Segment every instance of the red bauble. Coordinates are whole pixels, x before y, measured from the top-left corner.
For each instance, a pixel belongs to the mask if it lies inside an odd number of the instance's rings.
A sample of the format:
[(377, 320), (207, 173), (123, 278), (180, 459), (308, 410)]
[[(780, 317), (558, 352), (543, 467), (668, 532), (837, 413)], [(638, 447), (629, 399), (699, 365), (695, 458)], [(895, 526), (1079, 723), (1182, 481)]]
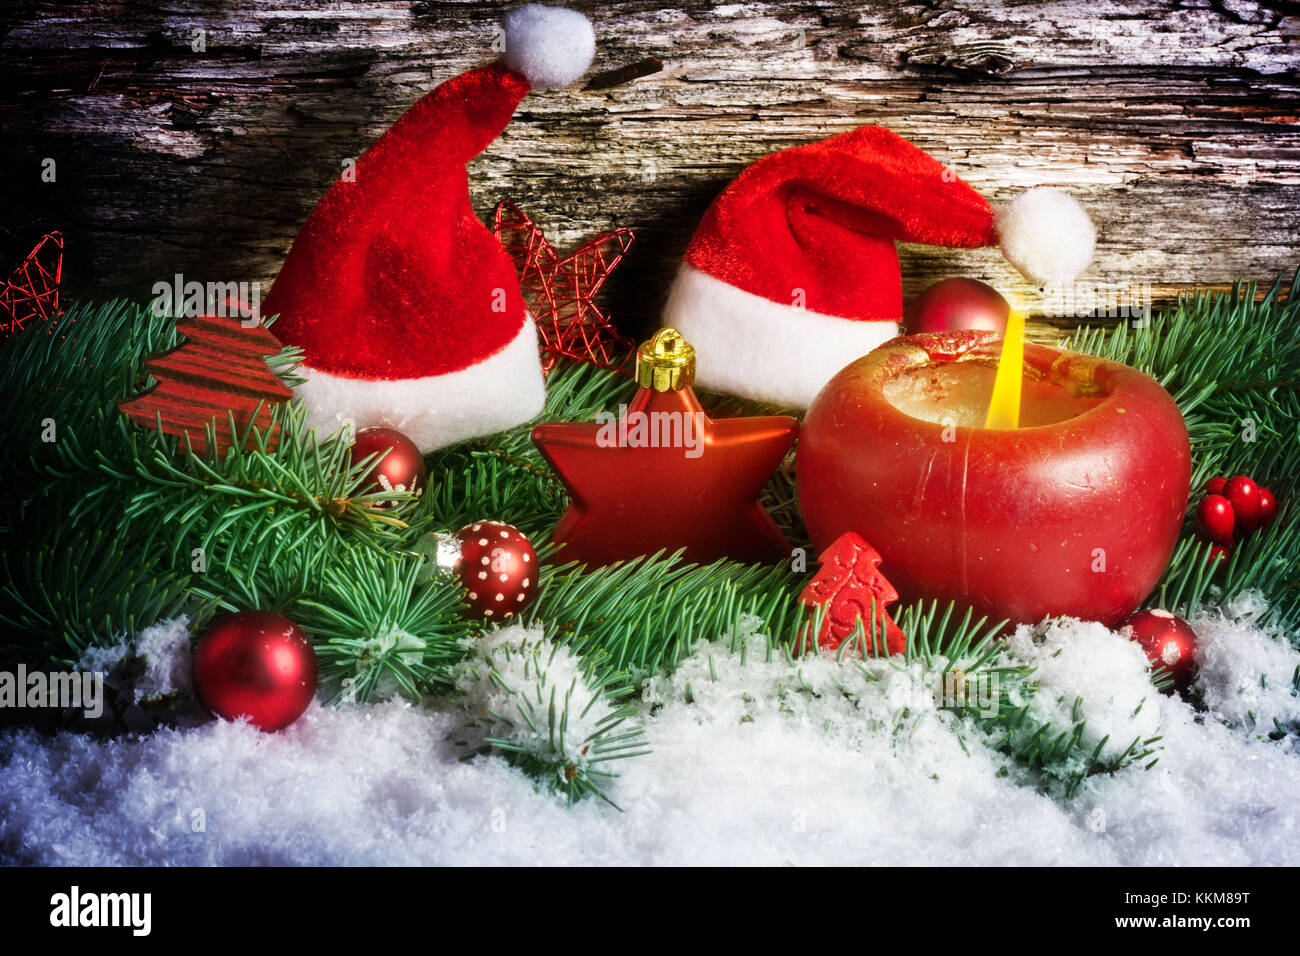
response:
[(1220, 545), (1230, 547), (1234, 542), (1234, 529), (1236, 520), (1233, 506), (1226, 497), (1216, 494), (1209, 494), (1198, 504), (1196, 512), (1197, 521), (1206, 537)]
[(293, 622), (280, 615), (263, 611), (244, 611), (214, 620), (198, 644), (193, 667), (194, 687), (202, 704), (218, 717), (230, 720), (246, 715), (252, 724), (265, 731), (275, 731), (292, 723), (308, 708), (317, 687), (317, 660), (310, 642)]
[(1121, 634), (1139, 644), (1153, 664), (1165, 667), (1174, 680), (1172, 688), (1183, 692), (1191, 684), (1197, 665), (1197, 636), (1187, 622), (1165, 610), (1142, 610), (1134, 613), (1124, 620), (1118, 629)]
[(1217, 476), (1208, 480), (1205, 487), (1206, 494), (1222, 495), (1227, 481), (1227, 477)]
[(1006, 299), (993, 287), (977, 280), (966, 278), (950, 278), (931, 285), (910, 304), (906, 311), (905, 326), (909, 334), (921, 332), (939, 332), (963, 330), (985, 330), (1004, 335), (1011, 307)]
[(369, 427), (358, 432), (351, 450), (351, 460), (354, 466), (371, 455), (384, 455), (366, 476), (365, 485), (372, 490), (423, 492), (427, 478), (427, 472), (423, 456), (416, 445), (396, 429), (384, 427)]
[(510, 524), (494, 521), (479, 521), (461, 529), (455, 537), (459, 547), (459, 556), (452, 568), (467, 590), (467, 603), (479, 614), (488, 619), (510, 620), (529, 604), (536, 592), (538, 573), (536, 553), (526, 537)]
[(1246, 476), (1237, 476), (1228, 480), (1224, 487), (1223, 495), (1231, 504), (1235, 516), (1237, 529), (1243, 534), (1250, 534), (1258, 528), (1260, 515), (1260, 500), (1258, 487), (1252, 479)]
[(1275, 497), (1270, 490), (1261, 486), (1258, 490), (1259, 496), (1259, 528), (1265, 528), (1271, 524), (1276, 515), (1277, 506)]
[(1139, 606), (1159, 580), (1176, 545), (1187, 509), (1191, 459), (1187, 432), (1177, 405), (1155, 380), (1137, 370), (1110, 361), (1025, 343), (1021, 429), (992, 429), (922, 417), (953, 406), (976, 385), (990, 389), (1002, 343), (989, 332), (956, 332), (895, 338), (837, 373), (815, 398), (801, 426), (797, 463), (799, 502), (813, 545), (821, 550), (849, 530), (872, 542), (903, 600), (952, 600), (992, 619), (1036, 623), (1046, 615), (1072, 616), (1113, 625)]

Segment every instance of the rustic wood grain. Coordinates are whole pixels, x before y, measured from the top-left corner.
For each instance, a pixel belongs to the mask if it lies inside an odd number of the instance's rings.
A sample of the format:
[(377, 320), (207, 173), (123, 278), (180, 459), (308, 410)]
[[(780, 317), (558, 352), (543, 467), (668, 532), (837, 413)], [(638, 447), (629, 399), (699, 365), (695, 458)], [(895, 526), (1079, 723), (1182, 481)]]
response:
[[(658, 57), (663, 70), (608, 89), (558, 91), (528, 97), (506, 134), (470, 167), (474, 203), (485, 220), (498, 200), (511, 198), (538, 220), (561, 249), (605, 228), (630, 226), (638, 242), (606, 288), (605, 305), (630, 332), (653, 322), (681, 253), (708, 200), (740, 169), (767, 152), (869, 123), (883, 123), (931, 152), (996, 201), (1039, 182), (1067, 187), (1083, 200), (1101, 226), (1099, 258), (1085, 278), (1101, 291), (1130, 288), (1162, 299), (1188, 284), (1223, 284), (1239, 276), (1267, 277), (1300, 264), (1300, 5), (1236, 1), (1075, 0), (1053, 4), (921, 2), (658, 3), (618, 0), (608, 3), (573, 2), (597, 23), (599, 72)], [(189, 280), (270, 281), (307, 211), (340, 169), (435, 82), (486, 59), (502, 4), (246, 0), (242, 2), (73, 2), (9, 4), (0, 45), (0, 112), (10, 213), (0, 228), (0, 252), (15, 263), (45, 228), (61, 228), (67, 236), (66, 282), (73, 292), (148, 297), (153, 284), (181, 271)], [(1050, 316), (1079, 307), (1036, 298), (994, 251), (961, 252), (909, 246), (902, 251), (906, 293), (913, 294), (944, 274), (972, 274), (1018, 294)], [(46, 156), (57, 162), (57, 182), (39, 180)], [(207, 51), (190, 49), (196, 29), (206, 30)]]

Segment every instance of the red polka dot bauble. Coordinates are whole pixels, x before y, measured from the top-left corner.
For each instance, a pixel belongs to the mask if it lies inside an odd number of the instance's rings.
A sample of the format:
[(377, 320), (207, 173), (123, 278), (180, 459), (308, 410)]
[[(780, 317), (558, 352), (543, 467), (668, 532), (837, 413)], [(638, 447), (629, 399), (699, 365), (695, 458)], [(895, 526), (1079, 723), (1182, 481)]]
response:
[(537, 586), (537, 560), (535, 551), (525, 536), (511, 525), (494, 521), (479, 521), (462, 528), (455, 536), (460, 548), (459, 558), (454, 567), (455, 573), (467, 590), (467, 603), (486, 620), (509, 620), (519, 614), (531, 601)]
[(1141, 646), (1153, 665), (1163, 666), (1173, 679), (1172, 690), (1184, 691), (1190, 686), (1198, 664), (1198, 637), (1187, 622), (1167, 611), (1154, 609), (1137, 611), (1124, 620), (1119, 627), (1119, 634)]
[(291, 724), (308, 708), (317, 688), (317, 661), (313, 648), (299, 627), (287, 618), (267, 611), (246, 611), (225, 616), (213, 621), (196, 648), (193, 673), (195, 690), (201, 703), (215, 715), (231, 721), (245, 715), (260, 730), (275, 731)]
[(427, 472), (423, 456), (416, 445), (398, 430), (384, 427), (370, 427), (357, 432), (351, 451), (351, 459), (353, 466), (373, 455), (382, 455), (367, 475), (362, 485), (370, 490), (422, 492), (427, 480)]

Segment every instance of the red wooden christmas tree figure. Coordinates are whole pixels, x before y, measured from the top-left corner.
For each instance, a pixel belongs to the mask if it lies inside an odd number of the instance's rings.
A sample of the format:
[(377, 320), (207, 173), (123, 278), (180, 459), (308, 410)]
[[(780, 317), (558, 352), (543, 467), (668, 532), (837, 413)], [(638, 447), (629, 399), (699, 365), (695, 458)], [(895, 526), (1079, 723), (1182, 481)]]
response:
[[(800, 602), (812, 608), (824, 607), (817, 643), (821, 648), (835, 650), (861, 627), (866, 653), (874, 653), (882, 641), (888, 654), (905, 653), (906, 637), (887, 613), (886, 606), (899, 600), (898, 593), (878, 569), (882, 557), (859, 534), (849, 532), (842, 535), (820, 555), (821, 568), (800, 594)], [(800, 649), (805, 646), (812, 626), (811, 621), (800, 642)], [(873, 600), (876, 617), (875, 627), (870, 622)]]
[(205, 454), (209, 449), (205, 427), (215, 419), (217, 456), (223, 456), (232, 444), (230, 417), (241, 436), (251, 422), (264, 429), (270, 425), (273, 405), (290, 399), (293, 393), (268, 366), (264, 357), (278, 353), (282, 345), (259, 322), (247, 328), (239, 317), (202, 316), (177, 318), (176, 328), (185, 338), (179, 346), (145, 361), (145, 367), (160, 383), (139, 396), (119, 402), (119, 409), (135, 422), (147, 428), (155, 428), (160, 418), (163, 432), (178, 436), (178, 450), (185, 452), (187, 439), (195, 454)]

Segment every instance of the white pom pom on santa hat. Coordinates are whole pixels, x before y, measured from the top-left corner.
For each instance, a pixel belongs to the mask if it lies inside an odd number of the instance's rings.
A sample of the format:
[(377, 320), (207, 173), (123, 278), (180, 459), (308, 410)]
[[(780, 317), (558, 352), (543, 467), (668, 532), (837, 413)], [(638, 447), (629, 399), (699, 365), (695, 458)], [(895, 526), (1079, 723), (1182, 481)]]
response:
[(1087, 268), (1093, 257), (1096, 238), (1095, 227), (1083, 207), (1071, 196), (1050, 187), (1034, 187), (997, 211), (995, 221), (1000, 248), (1005, 258), (1030, 281), (1041, 286), (1072, 281)]
[(505, 46), (501, 61), (512, 70), (522, 75), (534, 90), (559, 89), (571, 85), (586, 72), (594, 57), (595, 37), (591, 23), (583, 14), (572, 10), (535, 4), (529, 4), (505, 14), (504, 18)]

